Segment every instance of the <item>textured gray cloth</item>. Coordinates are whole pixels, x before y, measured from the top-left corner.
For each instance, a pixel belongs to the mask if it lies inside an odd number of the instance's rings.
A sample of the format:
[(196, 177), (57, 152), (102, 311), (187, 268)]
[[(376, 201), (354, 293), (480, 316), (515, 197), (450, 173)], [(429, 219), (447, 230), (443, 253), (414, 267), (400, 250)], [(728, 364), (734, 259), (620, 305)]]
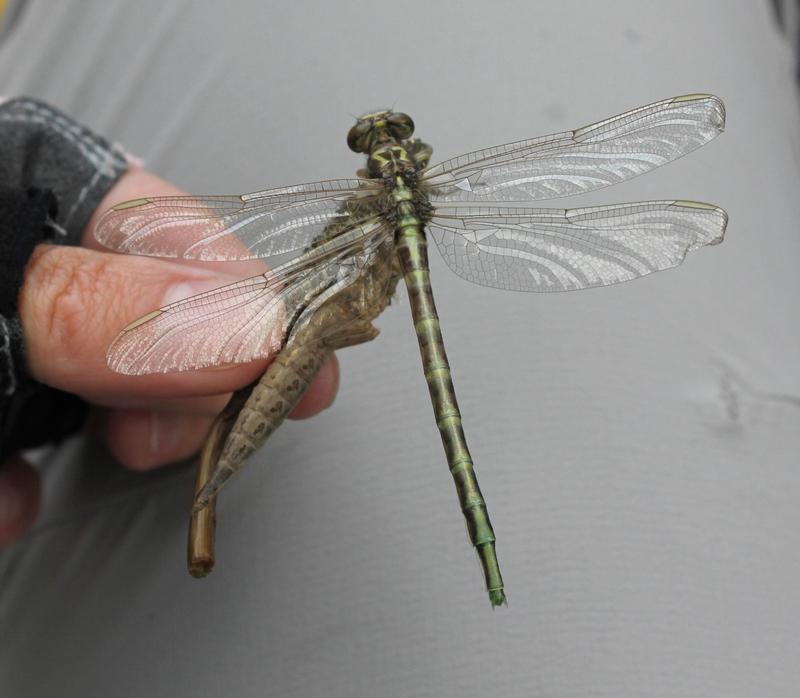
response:
[(35, 533), (0, 558), (0, 694), (11, 696), (190, 696), (608, 698), (796, 698), (800, 679), (796, 642), (800, 631), (800, 368), (798, 115), (791, 54), (776, 34), (768, 4), (741, 0), (497, 2), (289, 3), (87, 2), (33, 2), (0, 52), (2, 91), (43, 97), (144, 157), (149, 167), (190, 191), (231, 193), (349, 175), (362, 164), (344, 144), (354, 114), (392, 104), (414, 117), (418, 134), (435, 147), (433, 162), (488, 145), (565, 130), (668, 96), (698, 91), (717, 92), (728, 104), (728, 132), (699, 152), (637, 180), (556, 206), (677, 197), (713, 201), (731, 214), (726, 241), (693, 254), (682, 267), (621, 286), (577, 293), (540, 295), (491, 291), (459, 280), (432, 251), (432, 278), (467, 433), (495, 528), (510, 606), (491, 612), (466, 536), (430, 408), (405, 300), (379, 318), (382, 335), (373, 343), (341, 352), (342, 390), (334, 407), (311, 422), (286, 424), (219, 500), (218, 569), (201, 582), (185, 571), (185, 535), (193, 471), (178, 466), (155, 474), (124, 473), (94, 444), (76, 440), (46, 460), (45, 510)]
[(0, 132), (3, 138), (0, 148), (0, 181), (25, 188), (30, 187), (52, 191), (60, 207), (57, 221), (63, 241), (73, 245), (79, 242), (85, 227), (103, 195), (127, 168), (126, 156), (119, 148), (49, 105), (30, 98), (14, 98), (0, 103)]
[(25, 97), (0, 101), (0, 184), (3, 188), (0, 251), (3, 275), (0, 285), (0, 442), (0, 454), (58, 441), (77, 430), (86, 414), (85, 405), (75, 397), (35, 382), (27, 372), (22, 326), (17, 311), (17, 298), (27, 262), (36, 244), (43, 242), (54, 244), (78, 244), (91, 215), (109, 188), (127, 168), (125, 156), (119, 149), (49, 105)]

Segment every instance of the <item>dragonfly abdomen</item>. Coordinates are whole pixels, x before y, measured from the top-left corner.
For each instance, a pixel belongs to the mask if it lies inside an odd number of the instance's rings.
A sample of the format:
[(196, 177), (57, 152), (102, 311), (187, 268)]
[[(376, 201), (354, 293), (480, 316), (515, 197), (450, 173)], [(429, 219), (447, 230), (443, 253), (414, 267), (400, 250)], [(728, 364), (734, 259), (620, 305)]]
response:
[(231, 476), (242, 468), (250, 455), (262, 445), (281, 424), (292, 409), (296, 406), (319, 370), (333, 352), (322, 342), (299, 342), (287, 345), (269, 366), (242, 408), (226, 440), (224, 447), (207, 483), (197, 495), (194, 507), (195, 511), (202, 510)]
[(487, 590), (493, 607), (505, 603), (503, 583), (495, 552), (495, 537), (488, 515), (487, 508), (478, 484), (462, 426), (462, 422), (430, 283), (427, 254), (427, 244), (421, 225), (405, 225), (397, 231), (396, 250), (408, 292), (426, 380), (430, 394), (437, 425), (445, 450), (450, 471), (454, 480), (460, 505), (466, 520), (470, 540), (477, 551), (484, 572)]

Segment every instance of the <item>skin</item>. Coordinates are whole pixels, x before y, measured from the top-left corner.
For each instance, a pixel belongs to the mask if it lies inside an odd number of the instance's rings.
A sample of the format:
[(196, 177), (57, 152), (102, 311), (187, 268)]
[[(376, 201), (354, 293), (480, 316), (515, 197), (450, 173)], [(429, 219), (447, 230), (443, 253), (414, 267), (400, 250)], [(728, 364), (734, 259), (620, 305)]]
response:
[[(91, 237), (96, 220), (107, 208), (123, 201), (148, 196), (178, 195), (185, 193), (142, 169), (132, 169), (108, 192), (85, 231), (81, 247), (38, 245), (28, 264), (19, 299), (19, 312), (23, 327), (30, 373), (39, 381), (83, 397), (93, 405), (88, 429), (105, 440), (117, 460), (133, 470), (148, 470), (193, 456), (199, 450), (214, 417), (225, 405), (231, 392), (252, 382), (266, 369), (267, 361), (174, 374), (127, 376), (113, 373), (105, 363), (106, 349), (119, 330), (136, 318), (174, 299), (226, 284), (247, 274), (246, 264), (239, 267), (235, 276), (214, 267), (108, 253)], [(14, 542), (34, 524), (40, 505), (40, 483), (37, 471), (16, 454), (0, 466), (0, 547)], [(290, 418), (303, 419), (316, 414), (333, 404), (340, 378), (335, 357), (323, 367)], [(261, 265), (251, 268), (252, 274), (264, 271)]]

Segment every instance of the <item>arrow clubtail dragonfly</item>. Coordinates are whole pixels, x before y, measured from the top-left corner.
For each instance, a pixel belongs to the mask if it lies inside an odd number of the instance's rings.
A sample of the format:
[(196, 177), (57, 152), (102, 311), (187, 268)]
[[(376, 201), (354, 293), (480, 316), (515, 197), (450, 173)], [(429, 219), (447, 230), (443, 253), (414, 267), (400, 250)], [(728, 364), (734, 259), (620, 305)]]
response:
[[(389, 304), (401, 277), (405, 282), (431, 400), (471, 542), (479, 555), (492, 607), (505, 603), (505, 592), (495, 551), (495, 538), (467, 445), (430, 284), (426, 240), (431, 237), (450, 268), (467, 281), (501, 289), (536, 292), (568, 291), (620, 283), (680, 264), (689, 250), (722, 242), (728, 216), (720, 207), (694, 201), (666, 200), (564, 209), (523, 207), (522, 202), (570, 196), (622, 182), (689, 153), (724, 131), (724, 103), (711, 94), (692, 94), (660, 101), (578, 129), (474, 151), (430, 167), (431, 147), (414, 137), (411, 117), (391, 110), (362, 115), (347, 136), (349, 148), (368, 157), (357, 178), (321, 181), (237, 196), (147, 197), (115, 206), (99, 220), (95, 237), (106, 247), (122, 253), (205, 261), (263, 260), (264, 273), (168, 305), (137, 320), (122, 330), (107, 351), (110, 368), (128, 374), (180, 371), (275, 357), (260, 380), (235, 394), (211, 430), (201, 456), (193, 510), (193, 537), (213, 541), (213, 506), (220, 488), (283, 421), (333, 350), (374, 339), (379, 332), (371, 323)], [(190, 571), (199, 577), (211, 570), (214, 553), (193, 548), (190, 536)]]

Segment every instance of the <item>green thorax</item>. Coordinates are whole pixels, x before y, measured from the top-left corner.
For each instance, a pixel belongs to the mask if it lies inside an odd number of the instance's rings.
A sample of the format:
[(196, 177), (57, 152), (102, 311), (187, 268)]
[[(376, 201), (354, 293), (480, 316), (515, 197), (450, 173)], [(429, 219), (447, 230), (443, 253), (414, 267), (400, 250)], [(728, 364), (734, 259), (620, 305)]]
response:
[(430, 208), (426, 195), (418, 186), (419, 174), (427, 166), (432, 154), (432, 147), (413, 137), (414, 125), (410, 117), (404, 114), (388, 111), (382, 111), (361, 116), (348, 134), (348, 144), (353, 151), (367, 154), (367, 170), (358, 173), (369, 178), (384, 180), (394, 212), (398, 232), (411, 226), (421, 227)]

